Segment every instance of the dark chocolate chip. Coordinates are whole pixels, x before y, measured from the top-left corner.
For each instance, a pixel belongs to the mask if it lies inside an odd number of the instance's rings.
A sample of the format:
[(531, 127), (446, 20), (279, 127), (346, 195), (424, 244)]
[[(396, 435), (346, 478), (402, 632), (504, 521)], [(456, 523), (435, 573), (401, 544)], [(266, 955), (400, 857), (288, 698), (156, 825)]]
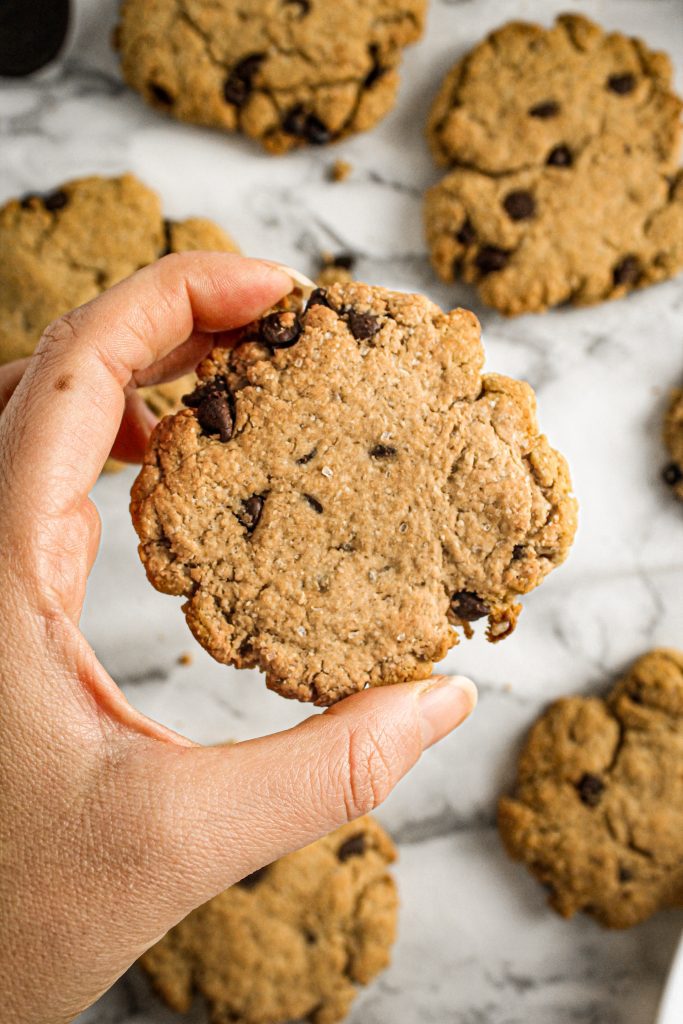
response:
[(306, 120), (305, 137), (308, 142), (313, 145), (324, 145), (330, 141), (331, 137), (331, 133), (323, 121), (314, 114), (309, 114)]
[(369, 453), (372, 458), (381, 459), (394, 458), (397, 453), (397, 448), (384, 444), (377, 444), (372, 448), (371, 448)]
[(0, 4), (0, 76), (19, 77), (33, 73), (53, 59), (59, 53), (67, 34), (72, 4), (66, 0), (3, 0)]
[(540, 102), (529, 108), (528, 112), (529, 116), (541, 119), (548, 119), (556, 116), (559, 112), (560, 107), (558, 102), (553, 100)]
[(309, 463), (316, 456), (317, 452), (317, 447), (314, 447), (311, 451), (297, 459), (296, 462), (299, 465), (305, 465)]
[(610, 75), (607, 80), (607, 88), (614, 93), (621, 95), (625, 95), (630, 93), (634, 90), (636, 83), (636, 79), (634, 74), (627, 72), (628, 73), (614, 74)]
[(189, 408), (196, 409), (197, 419), (204, 433), (210, 435), (218, 434), (221, 442), (228, 442), (232, 435), (234, 424), (233, 400), (225, 378), (220, 375), (206, 384), (200, 386), (192, 393), (183, 397), (181, 402)]
[(21, 197), (20, 201), (20, 205), (22, 209), (30, 209), (33, 205), (33, 201), (40, 198), (38, 194), (33, 192), (30, 192)]
[(369, 340), (380, 330), (381, 324), (378, 318), (369, 313), (361, 313), (351, 310), (347, 315), (347, 323), (350, 330), (356, 340)]
[(57, 190), (43, 197), (43, 204), (48, 211), (53, 212), (60, 210), (67, 206), (69, 201), (69, 196), (62, 190)]
[(282, 122), (282, 128), (288, 134), (304, 139), (312, 145), (323, 145), (330, 141), (331, 137), (330, 131), (317, 115), (307, 112), (303, 105), (299, 104), (289, 109)]
[(642, 695), (640, 691), (634, 690), (636, 691), (630, 691), (628, 695), (630, 700), (634, 703), (638, 705), (643, 705), (644, 701)]
[(306, 308), (307, 310), (314, 306), (318, 305), (331, 308), (327, 295), (326, 289), (316, 288), (312, 293), (308, 301)]
[(662, 470), (662, 480), (669, 486), (675, 486), (683, 480), (683, 469), (678, 464), (671, 462)]
[(340, 268), (351, 271), (355, 265), (356, 261), (356, 256), (350, 252), (342, 252), (333, 256), (331, 260), (326, 265)]
[(636, 284), (640, 278), (641, 274), (641, 268), (640, 263), (637, 257), (629, 255), (619, 262), (613, 269), (613, 281), (615, 286)]
[(508, 252), (498, 247), (490, 245), (486, 245), (479, 249), (475, 261), (477, 267), (483, 275), (502, 270), (506, 266), (509, 256)]
[(242, 500), (240, 511), (236, 515), (237, 519), (244, 528), (250, 534), (254, 531), (261, 517), (265, 499), (265, 495), (255, 494), (246, 499)]
[(298, 341), (302, 330), (301, 324), (296, 314), (290, 311), (283, 311), (271, 313), (261, 320), (259, 327), (259, 336), (264, 343), (274, 349), (282, 349), (291, 347)]
[(524, 220), (534, 217), (536, 210), (536, 203), (534, 197), (530, 192), (523, 190), (509, 192), (503, 201), (503, 207), (510, 218), (514, 221)]
[(525, 555), (526, 549), (524, 545), (514, 545), (512, 553), (512, 559), (517, 560), (523, 559)]
[(573, 163), (573, 158), (569, 147), (564, 144), (561, 144), (554, 147), (550, 152), (546, 160), (546, 164), (550, 166), (561, 167), (570, 167)]
[(465, 591), (461, 591), (454, 594), (451, 599), (451, 608), (457, 617), (465, 621), (475, 621), (484, 617), (489, 614), (489, 607), (478, 595), (472, 592)]
[(283, 0), (284, 6), (288, 8), (293, 8), (298, 17), (302, 18), (310, 12), (311, 7), (310, 0)]
[(469, 219), (466, 219), (456, 234), (456, 239), (461, 245), (466, 246), (470, 245), (476, 238), (476, 233), (474, 228)]
[(340, 861), (344, 862), (352, 857), (362, 855), (365, 851), (366, 846), (364, 833), (360, 832), (352, 836), (343, 843), (342, 843), (337, 852), (337, 856)]
[(581, 801), (589, 807), (594, 807), (598, 805), (600, 801), (605, 788), (605, 784), (599, 776), (591, 773), (584, 773), (576, 786)]
[(174, 104), (175, 100), (172, 94), (162, 86), (154, 82), (148, 82), (148, 88), (149, 92), (154, 99), (160, 104), (167, 106), (171, 106)]
[(233, 67), (223, 86), (223, 94), (226, 101), (238, 107), (243, 106), (253, 89), (253, 80), (264, 58), (264, 54), (253, 54), (244, 58)]
[(634, 876), (632, 870), (624, 866), (619, 866), (618, 876), (619, 882), (624, 883), (628, 882), (632, 880)]
[(370, 54), (372, 58), (372, 65), (370, 70), (363, 81), (363, 88), (369, 89), (385, 74), (387, 69), (379, 62), (379, 51), (376, 45), (370, 45)]
[(316, 498), (310, 494), (307, 493), (303, 493), (302, 496), (304, 499), (315, 512), (319, 514), (322, 514), (324, 510), (322, 503)]
[(249, 890), (254, 889), (263, 879), (268, 870), (268, 866), (265, 866), (246, 876), (238, 882), (236, 884), (240, 887)]

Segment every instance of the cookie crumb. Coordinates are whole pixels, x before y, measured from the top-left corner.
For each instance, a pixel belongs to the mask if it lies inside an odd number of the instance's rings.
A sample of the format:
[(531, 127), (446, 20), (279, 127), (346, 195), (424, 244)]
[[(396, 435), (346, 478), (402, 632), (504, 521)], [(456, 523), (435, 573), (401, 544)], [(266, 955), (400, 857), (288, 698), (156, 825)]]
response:
[(184, 652), (179, 655), (177, 660), (177, 664), (184, 667), (188, 667), (192, 665), (193, 661), (192, 655), (188, 652)]
[(341, 159), (337, 159), (331, 166), (329, 169), (329, 180), (333, 182), (343, 182), (349, 178), (353, 170), (352, 164), (348, 161)]

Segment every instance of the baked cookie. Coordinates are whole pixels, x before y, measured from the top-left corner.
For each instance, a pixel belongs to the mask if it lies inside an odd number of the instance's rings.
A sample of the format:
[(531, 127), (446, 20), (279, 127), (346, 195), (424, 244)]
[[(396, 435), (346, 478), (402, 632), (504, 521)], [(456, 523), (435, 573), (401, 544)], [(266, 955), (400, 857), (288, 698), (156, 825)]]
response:
[(672, 489), (677, 496), (683, 500), (683, 390), (675, 390), (672, 396), (669, 408), (666, 416), (664, 428), (664, 440), (671, 457), (671, 461), (663, 471), (663, 479)]
[(578, 697), (557, 700), (533, 727), (520, 757), (515, 798), (504, 797), (499, 804), (499, 827), (504, 844), (512, 857), (524, 862), (535, 877), (550, 889), (549, 905), (566, 918), (582, 909), (606, 927), (625, 928), (644, 920), (660, 908), (683, 905), (683, 652), (661, 649), (642, 656), (605, 699)]
[(421, 37), (427, 0), (251, 0), (248, 4), (227, 0), (124, 0), (114, 43), (120, 51), (124, 79), (153, 106), (180, 119), (244, 134), (259, 141), (270, 153), (279, 154), (304, 145), (321, 145), (373, 127), (393, 106), (399, 82), (398, 69), (403, 48)]
[(395, 937), (398, 900), (395, 885), (386, 867), (396, 858), (392, 841), (372, 818), (363, 818), (339, 829), (327, 837), (256, 872), (194, 911), (139, 960), (161, 997), (172, 1009), (188, 1013), (195, 989), (207, 999), (212, 1024), (275, 1024), (303, 1020), (318, 1024), (329, 1024), (344, 1019), (356, 994), (356, 984), (368, 984), (387, 964)]
[[(55, 318), (93, 298), (122, 279), (168, 252), (203, 249), (238, 252), (235, 243), (216, 225), (202, 218), (176, 222), (163, 219), (159, 197), (131, 174), (113, 178), (92, 177), (70, 182), (45, 195), (29, 195), (9, 201), (0, 210), (0, 365), (32, 354), (44, 328)], [(175, 407), (181, 395), (194, 385), (194, 375), (186, 375), (183, 379), (139, 390), (157, 416)]]
[(477, 285), (483, 301), (507, 314), (541, 311), (561, 303), (581, 305), (619, 297), (632, 290), (671, 277), (683, 267), (683, 173), (677, 168), (681, 103), (671, 90), (672, 72), (669, 57), (619, 33), (607, 33), (583, 16), (563, 15), (550, 30), (534, 24), (511, 22), (492, 34), (455, 66), (446, 78), (431, 111), (427, 135), (437, 163), (452, 168), (443, 180), (427, 192), (425, 208), (426, 231), (434, 269), (445, 282), (459, 277)]
[(265, 670), (268, 686), (286, 696), (328, 705), (364, 687), (426, 677), (456, 639), (455, 627), (489, 616), (489, 639), (501, 639), (512, 631), (519, 613), (518, 596), (534, 588), (567, 554), (575, 529), (576, 510), (565, 461), (537, 431), (534, 395), (529, 385), (496, 375), (481, 376), (483, 355), (477, 318), (461, 308), (445, 314), (426, 298), (351, 282), (314, 291), (303, 313), (275, 311), (247, 328), (237, 349), (218, 348), (197, 368), (202, 386), (185, 400), (188, 409), (162, 421), (153, 434), (144, 465), (132, 491), (132, 513), (148, 578), (159, 591), (186, 596), (185, 615), (196, 638), (220, 662)]

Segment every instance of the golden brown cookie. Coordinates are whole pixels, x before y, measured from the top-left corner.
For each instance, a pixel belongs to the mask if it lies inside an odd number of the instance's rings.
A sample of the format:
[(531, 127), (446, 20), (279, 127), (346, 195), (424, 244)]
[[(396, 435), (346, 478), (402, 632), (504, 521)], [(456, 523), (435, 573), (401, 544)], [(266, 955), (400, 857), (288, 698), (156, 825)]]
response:
[(373, 127), (393, 106), (399, 81), (398, 68), (403, 48), (421, 37), (427, 0), (251, 0), (246, 5), (238, 0), (124, 0), (115, 43), (120, 51), (124, 79), (157, 109), (183, 120), (244, 134), (260, 142), (269, 152), (279, 154), (304, 145), (321, 145)]
[(316, 1024), (333, 1024), (345, 1017), (356, 994), (356, 985), (367, 985), (387, 964), (395, 937), (398, 900), (395, 885), (386, 867), (396, 858), (392, 841), (372, 818), (364, 818), (340, 828), (327, 837), (252, 874), (190, 914), (142, 957), (140, 962), (161, 997), (173, 1010), (189, 1012), (195, 990), (207, 999), (212, 1024), (275, 1024), (303, 1020)]
[(665, 468), (663, 472), (664, 481), (668, 484), (676, 495), (683, 500), (683, 390), (677, 390), (673, 392), (665, 420), (664, 429), (664, 440), (672, 460)]
[(534, 588), (566, 556), (575, 532), (576, 510), (565, 461), (538, 432), (533, 391), (526, 384), (496, 375), (482, 375), (483, 353), (477, 319), (462, 308), (446, 314), (424, 297), (348, 282), (315, 291), (302, 314), (275, 312), (245, 330), (240, 347), (216, 349), (198, 369), (201, 386), (187, 401), (188, 408), (158, 425), (132, 496), (132, 513), (148, 578), (159, 591), (186, 596), (186, 621), (201, 644), (221, 662), (264, 670), (268, 686), (289, 697), (329, 704), (364, 687), (426, 677), (456, 639), (455, 627), (489, 616), (488, 638), (498, 640), (512, 632), (519, 612), (518, 597)]
[(455, 66), (445, 79), (430, 114), (428, 134), (434, 157), (452, 170), (426, 194), (425, 212), (427, 236), (434, 269), (447, 282), (459, 277), (477, 285), (483, 301), (508, 314), (541, 311), (561, 303), (586, 304), (623, 296), (629, 291), (671, 277), (683, 267), (683, 174), (678, 168), (681, 102), (672, 91), (672, 68), (667, 56), (619, 33), (608, 33), (581, 15), (563, 15), (550, 30), (534, 24), (512, 22), (493, 33)]
[[(164, 220), (158, 195), (131, 174), (113, 178), (91, 177), (67, 183), (45, 195), (32, 194), (7, 202), (0, 210), (0, 365), (32, 354), (44, 328), (55, 318), (93, 298), (122, 279), (167, 253), (203, 249), (235, 252), (239, 250), (230, 237), (211, 221), (196, 218), (180, 222)], [(179, 380), (140, 389), (140, 393), (158, 416), (178, 406), (179, 397), (195, 386), (193, 373)], [(113, 460), (109, 460), (108, 469), (117, 467)]]
[(683, 653), (660, 648), (640, 658), (606, 698), (572, 697), (555, 702), (533, 727), (520, 756), (515, 797), (502, 797), (499, 807), (499, 830), (510, 856), (525, 863), (534, 876), (550, 889), (549, 904), (565, 918), (583, 910), (607, 927), (625, 928), (644, 920), (660, 908), (683, 905)]

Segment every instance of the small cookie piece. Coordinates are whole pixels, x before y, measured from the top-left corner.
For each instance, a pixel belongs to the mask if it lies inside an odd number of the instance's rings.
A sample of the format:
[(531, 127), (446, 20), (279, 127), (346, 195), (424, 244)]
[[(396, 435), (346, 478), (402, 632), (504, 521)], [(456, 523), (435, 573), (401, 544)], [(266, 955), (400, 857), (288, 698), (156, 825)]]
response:
[(161, 422), (152, 436), (143, 468), (133, 488), (131, 511), (148, 577), (157, 590), (187, 597), (184, 611), (194, 636), (220, 662), (264, 670), (268, 686), (289, 697), (328, 705), (364, 687), (424, 678), (457, 639), (454, 624), (471, 633), (471, 622), (488, 616), (491, 641), (511, 633), (519, 613), (518, 596), (533, 589), (566, 556), (575, 531), (576, 509), (565, 461), (538, 432), (533, 393), (529, 385), (496, 375), (481, 376), (483, 357), (478, 320), (462, 308), (445, 314), (425, 297), (349, 282), (314, 291), (303, 313), (275, 311), (247, 328), (237, 349), (218, 348), (197, 368), (202, 386), (185, 401), (189, 408)]
[(502, 798), (499, 805), (499, 831), (510, 856), (525, 863), (533, 875), (550, 889), (549, 904), (565, 918), (582, 909), (606, 927), (623, 928), (639, 923), (663, 907), (683, 906), (683, 653), (659, 648), (641, 657), (605, 699), (578, 697), (557, 700), (533, 727), (519, 759), (516, 796)]
[(252, 0), (246, 5), (234, 0), (124, 0), (117, 37), (124, 79), (157, 109), (186, 121), (242, 133), (258, 141), (273, 155), (306, 145), (319, 146), (373, 127), (393, 107), (399, 81), (398, 68), (403, 48), (421, 37), (427, 0)]
[(342, 182), (348, 179), (351, 175), (353, 170), (353, 165), (349, 162), (338, 158), (332, 165), (329, 171), (330, 180), (334, 182)]
[[(203, 249), (233, 252), (239, 251), (231, 238), (211, 221), (195, 218), (181, 222), (163, 220), (159, 196), (131, 174), (113, 178), (91, 177), (70, 182), (44, 195), (32, 194), (8, 202), (0, 209), (0, 365), (32, 354), (44, 328), (54, 319), (92, 299), (122, 279), (167, 253)], [(192, 373), (179, 380), (139, 389), (147, 404), (159, 417), (177, 406), (181, 395), (191, 389), (196, 379)]]
[(662, 475), (665, 482), (679, 498), (683, 500), (683, 390), (675, 390), (672, 395), (664, 426), (664, 438), (665, 444), (671, 456), (671, 461), (664, 469)]
[(395, 884), (386, 866), (395, 860), (395, 848), (387, 835), (373, 819), (367, 817), (344, 826), (323, 839), (252, 874), (190, 914), (139, 960), (162, 999), (175, 1011), (189, 1012), (195, 989), (207, 998), (211, 1024), (276, 1024), (304, 1020), (316, 1024), (333, 1024), (344, 1019), (356, 994), (356, 985), (366, 985), (389, 964), (390, 949), (395, 939), (398, 902)]
[(448, 73), (431, 111), (427, 133), (435, 159), (452, 170), (427, 193), (425, 207), (426, 233), (435, 271), (446, 282), (459, 277), (477, 285), (483, 301), (507, 314), (542, 311), (561, 303), (583, 305), (620, 297), (632, 290), (672, 277), (683, 267), (683, 172), (676, 169), (679, 148), (681, 102), (672, 91), (672, 68), (667, 56), (619, 33), (606, 33), (582, 15), (562, 15), (551, 29), (514, 21), (491, 34)]

